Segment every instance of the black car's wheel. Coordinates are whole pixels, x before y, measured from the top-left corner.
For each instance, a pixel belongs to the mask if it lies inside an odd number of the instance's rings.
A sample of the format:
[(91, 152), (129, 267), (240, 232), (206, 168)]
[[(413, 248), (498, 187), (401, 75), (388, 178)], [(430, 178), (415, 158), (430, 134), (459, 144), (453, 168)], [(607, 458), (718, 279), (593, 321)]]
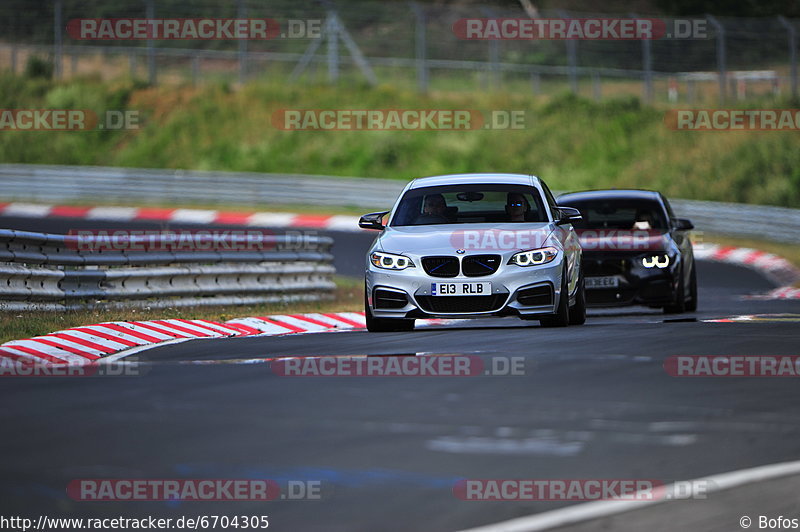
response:
[(683, 268), (682, 266), (678, 273), (679, 279), (678, 287), (676, 291), (676, 298), (675, 303), (664, 307), (664, 313), (669, 314), (677, 314), (685, 312), (686, 308), (686, 298)]
[(689, 295), (689, 299), (686, 303), (685, 310), (691, 312), (697, 311), (698, 298), (697, 293), (697, 287), (696, 266), (693, 264), (690, 276)]
[(568, 291), (566, 268), (562, 276), (561, 295), (556, 313), (550, 316), (539, 318), (540, 324), (543, 327), (565, 327), (569, 325), (570, 321), (569, 295)]
[(581, 274), (576, 293), (575, 304), (569, 308), (569, 325), (581, 325), (585, 323), (586, 319), (586, 308), (585, 287), (584, 276)]
[(414, 329), (415, 319), (398, 319), (376, 318), (372, 315), (365, 292), (365, 299), (364, 303), (365, 307), (365, 311), (366, 327), (369, 332), (391, 332), (410, 331)]

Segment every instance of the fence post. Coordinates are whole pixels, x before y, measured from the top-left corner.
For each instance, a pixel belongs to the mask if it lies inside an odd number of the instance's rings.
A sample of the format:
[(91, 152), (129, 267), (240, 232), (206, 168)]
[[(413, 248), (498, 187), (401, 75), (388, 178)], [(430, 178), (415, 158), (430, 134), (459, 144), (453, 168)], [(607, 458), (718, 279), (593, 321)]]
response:
[[(148, 75), (149, 85), (155, 85), (157, 80), (155, 52), (153, 39), (147, 39), (147, 53)], [(154, 0), (146, 0), (146, 18), (149, 20), (153, 20), (155, 16)]]
[(53, 73), (56, 80), (62, 78), (63, 71), (63, 67), (62, 63), (63, 59), (62, 55), (63, 47), (63, 37), (62, 32), (63, 24), (62, 20), (63, 2), (62, 0), (56, 0), (54, 4), (54, 69)]
[[(644, 101), (648, 104), (652, 104), (653, 100), (653, 73), (652, 66), (651, 39), (646, 38), (642, 40), (642, 59), (644, 74), (643, 82), (644, 80), (643, 95)], [(632, 18), (638, 18), (638, 15), (633, 12), (628, 15)]]
[(197, 86), (199, 82), (199, 65), (200, 57), (198, 53), (194, 53), (192, 57), (191, 69), (192, 71), (192, 85)]
[[(489, 65), (488, 72), (489, 86), (496, 88), (499, 86), (499, 70), (500, 44), (498, 39), (488, 39), (488, 53)], [(480, 11), (488, 18), (496, 18), (495, 12), (489, 8), (483, 6)]]
[(596, 70), (592, 72), (592, 81), (593, 97), (595, 101), (600, 101), (602, 98), (601, 80), (598, 72)]
[(797, 56), (797, 44), (796, 37), (797, 33), (795, 28), (784, 16), (779, 16), (778, 18), (782, 25), (787, 29), (789, 36), (788, 42), (789, 46), (790, 62), (790, 75), (791, 93), (793, 97), (798, 97), (798, 79)]
[(416, 2), (409, 2), (415, 17), (415, 50), (418, 91), (427, 93), (428, 87), (427, 48), (426, 39), (426, 17), (424, 9), (419, 6)]
[(337, 83), (339, 72), (338, 39), (339, 39), (338, 22), (336, 14), (332, 11), (328, 11), (327, 22), (327, 56), (328, 78), (330, 83)]
[[(244, 84), (247, 77), (247, 55), (248, 51), (247, 46), (247, 40), (243, 38), (238, 38), (238, 51), (239, 73), (239, 83)], [(240, 21), (246, 18), (246, 8), (243, 0), (237, 0), (237, 17)]]
[(727, 84), (726, 57), (725, 32), (722, 24), (713, 16), (707, 14), (707, 19), (714, 27), (716, 31), (716, 45), (717, 64), (719, 80), (719, 97), (720, 103), (724, 103), (726, 99)]
[[(574, 93), (578, 92), (577, 61), (577, 41), (573, 39), (568, 39), (565, 41), (569, 70), (569, 79), (571, 91)], [(564, 19), (569, 19), (570, 17), (566, 11), (562, 10), (558, 10), (559, 16)]]
[(541, 92), (541, 75), (537, 72), (531, 72), (531, 85), (532, 91), (534, 95), (539, 95)]

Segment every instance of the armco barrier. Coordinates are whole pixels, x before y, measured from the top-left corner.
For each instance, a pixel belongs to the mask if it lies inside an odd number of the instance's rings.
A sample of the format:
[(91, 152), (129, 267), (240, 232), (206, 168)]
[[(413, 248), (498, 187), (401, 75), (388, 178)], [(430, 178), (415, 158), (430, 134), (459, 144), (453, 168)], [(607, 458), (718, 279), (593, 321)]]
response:
[[(181, 205), (188, 203), (246, 205), (292, 204), (336, 206), (352, 206), (374, 211), (390, 208), (406, 183), (401, 180), (282, 174), (267, 174), (100, 167), (0, 164), (0, 201), (22, 200), (62, 203), (94, 201), (101, 197), (104, 201), (175, 203)], [(671, 201), (677, 216), (691, 219), (699, 231), (794, 243), (800, 243), (800, 209), (755, 205), (675, 199)]]
[(105, 249), (78, 249), (76, 236), (37, 233), (0, 229), (0, 309), (11, 310), (143, 306), (156, 307), (219, 304), (238, 304), (281, 301), (314, 300), (330, 298), (335, 287), (332, 278), (334, 271), (330, 249), (334, 241), (330, 237), (308, 236), (301, 241), (287, 236), (269, 236), (268, 249), (248, 250), (144, 251)]

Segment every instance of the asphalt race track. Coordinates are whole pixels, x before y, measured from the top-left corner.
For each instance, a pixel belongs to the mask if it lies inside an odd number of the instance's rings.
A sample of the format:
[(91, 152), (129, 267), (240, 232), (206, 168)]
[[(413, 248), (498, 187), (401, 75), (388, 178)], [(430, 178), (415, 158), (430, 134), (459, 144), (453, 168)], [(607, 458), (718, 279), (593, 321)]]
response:
[[(270, 529), (300, 531), (450, 531), (563, 507), (570, 502), (480, 502), (459, 500), (451, 490), (459, 479), (543, 478), (548, 479), (659, 479), (665, 483), (800, 457), (800, 396), (798, 381), (791, 378), (684, 378), (668, 376), (661, 364), (669, 355), (800, 355), (800, 321), (777, 316), (749, 322), (713, 323), (702, 321), (747, 314), (792, 314), (800, 319), (800, 301), (742, 301), (741, 296), (765, 291), (773, 286), (754, 272), (724, 264), (699, 263), (699, 311), (675, 317), (648, 309), (592, 310), (585, 326), (548, 330), (513, 318), (484, 320), (378, 335), (362, 331), (195, 341), (158, 347), (139, 354), (148, 363), (139, 377), (9, 378), (0, 383), (2, 450), (0, 454), (0, 513), (5, 515), (94, 516), (269, 515)], [(78, 502), (67, 497), (65, 486), (78, 478), (257, 478), (320, 481), (321, 499), (260, 502)], [(477, 355), (490, 364), (493, 357), (524, 356), (524, 375), (452, 377), (289, 377), (273, 374), (268, 363), (241, 363), (237, 360), (281, 356), (380, 355), (416, 353)], [(345, 275), (360, 275), (364, 251), (375, 234), (334, 233), (337, 270)], [(48, 232), (85, 227), (99, 228), (97, 223), (0, 218), (0, 226)], [(737, 508), (730, 508), (730, 530), (739, 529)], [(118, 226), (144, 228), (158, 225), (125, 223)]]

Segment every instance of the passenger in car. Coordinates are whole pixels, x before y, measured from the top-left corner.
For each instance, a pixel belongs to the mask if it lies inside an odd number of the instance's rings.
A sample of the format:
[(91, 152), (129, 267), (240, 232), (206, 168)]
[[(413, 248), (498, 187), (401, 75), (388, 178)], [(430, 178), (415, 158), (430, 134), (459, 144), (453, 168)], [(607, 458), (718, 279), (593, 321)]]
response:
[(523, 222), (527, 221), (527, 215), (530, 210), (530, 205), (524, 194), (511, 192), (507, 194), (507, 200), (505, 209), (510, 222)]
[(441, 194), (431, 194), (425, 197), (422, 214), (418, 216), (415, 222), (417, 224), (446, 223), (450, 221), (447, 216), (447, 205), (444, 196)]

